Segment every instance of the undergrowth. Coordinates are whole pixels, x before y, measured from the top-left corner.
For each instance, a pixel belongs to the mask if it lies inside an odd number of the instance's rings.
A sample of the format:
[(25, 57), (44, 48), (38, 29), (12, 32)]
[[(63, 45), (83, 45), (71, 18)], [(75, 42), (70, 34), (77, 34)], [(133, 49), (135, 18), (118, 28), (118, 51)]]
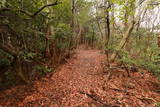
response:
[[(117, 36), (113, 36), (116, 38), (112, 38), (111, 41), (111, 42), (107, 49), (111, 51), (111, 53), (117, 52), (118, 53), (117, 60), (118, 61), (122, 62), (129, 66), (133, 66), (138, 68), (142, 68), (147, 70), (151, 72), (155, 75), (160, 79), (160, 49), (157, 45), (157, 36), (153, 33), (152, 33), (145, 31), (146, 32), (139, 31), (141, 32), (132, 33), (132, 36), (126, 45), (124, 49), (120, 50), (117, 50), (116, 48), (117, 42), (114, 42), (114, 40), (119, 40), (119, 37)], [(144, 33), (145, 35), (145, 36), (143, 35)]]

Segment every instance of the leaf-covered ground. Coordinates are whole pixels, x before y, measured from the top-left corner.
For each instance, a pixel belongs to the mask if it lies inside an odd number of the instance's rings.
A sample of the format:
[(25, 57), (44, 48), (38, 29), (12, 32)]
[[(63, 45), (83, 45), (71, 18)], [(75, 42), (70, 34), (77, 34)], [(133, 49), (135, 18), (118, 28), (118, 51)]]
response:
[(131, 77), (128, 77), (126, 71), (122, 69), (117, 69), (112, 71), (110, 78), (108, 78), (110, 73), (104, 69), (104, 61), (106, 58), (106, 56), (98, 50), (94, 49), (86, 49), (83, 47), (77, 48), (77, 53), (70, 59), (66, 63), (58, 67), (56, 71), (39, 80), (27, 85), (20, 85), (4, 91), (0, 93), (0, 106), (5, 107), (155, 107), (157, 102), (160, 102), (160, 86), (159, 81), (147, 71), (141, 70), (139, 72), (131, 73)]

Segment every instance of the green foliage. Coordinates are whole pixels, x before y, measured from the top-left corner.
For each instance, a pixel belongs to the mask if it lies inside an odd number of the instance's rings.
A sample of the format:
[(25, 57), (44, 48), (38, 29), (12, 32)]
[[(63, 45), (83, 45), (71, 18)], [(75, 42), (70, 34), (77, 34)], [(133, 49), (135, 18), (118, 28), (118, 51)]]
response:
[(65, 49), (69, 47), (70, 41), (71, 43), (72, 32), (71, 28), (69, 24), (60, 23), (56, 26), (55, 35), (54, 36), (57, 44), (57, 48), (61, 49)]
[[(132, 33), (132, 36), (130, 40), (127, 45), (128, 49), (129, 47), (130, 49), (129, 51), (124, 49), (122, 50), (117, 50), (115, 45), (111, 45), (106, 49), (112, 51), (112, 53), (115, 52), (119, 53), (118, 54), (118, 61), (122, 62), (130, 66), (134, 66), (148, 70), (158, 77), (160, 80), (160, 48), (158, 47), (157, 46), (156, 40), (154, 34), (148, 33), (144, 30), (141, 31)], [(115, 43), (116, 45), (116, 41), (112, 43)], [(138, 37), (137, 39), (136, 36), (138, 36)], [(140, 36), (141, 36), (140, 39), (139, 36)], [(145, 37), (144, 35), (145, 33)], [(115, 37), (114, 39), (116, 39)]]
[(24, 60), (24, 61), (28, 62), (32, 62), (32, 60), (38, 55), (36, 53), (30, 52), (24, 52), (26, 53), (22, 53), (22, 57)]
[(1, 0), (0, 3), (0, 8), (5, 7), (6, 1), (7, 0)]
[(65, 23), (69, 24), (72, 18), (71, 3), (71, 1), (69, 0), (63, 0), (63, 3), (57, 6), (53, 7), (54, 15), (52, 15), (51, 23), (56, 24), (54, 25), (58, 25), (60, 21), (60, 23)]
[(37, 65), (33, 67), (33, 70), (36, 71), (40, 71), (44, 73), (52, 72), (52, 69), (46, 66), (38, 65)]
[(5, 67), (10, 65), (10, 61), (8, 59), (2, 58), (4, 59), (0, 59), (0, 68)]
[[(73, 33), (71, 26), (72, 19), (71, 2), (72, 1), (67, 0), (63, 0), (61, 4), (54, 6), (47, 7), (41, 11), (36, 16), (32, 18), (27, 14), (33, 14), (39, 10), (42, 7), (47, 4), (49, 4), (55, 2), (56, 0), (49, 1), (43, 0), (1, 0), (0, 3), (0, 8), (4, 7), (10, 9), (9, 11), (1, 11), (0, 9), (0, 42), (0, 46), (6, 46), (8, 50), (12, 52), (12, 51), (17, 53), (16, 58), (17, 56), (20, 60), (20, 64), (19, 66), (23, 69), (19, 71), (27, 75), (33, 71), (29, 70), (26, 74), (25, 72), (26, 70), (28, 65), (30, 65), (34, 64), (35, 58), (36, 60), (41, 60), (43, 59), (44, 61), (48, 60), (44, 58), (45, 55), (48, 48), (51, 52), (54, 48), (55, 50), (56, 51), (51, 53), (56, 55), (54, 55), (49, 56), (55, 57), (51, 59), (55, 59), (58, 58), (58, 57), (66, 52), (70, 51), (70, 47), (74, 44), (74, 38), (72, 37)], [(9, 66), (13, 68), (14, 63), (15, 56), (10, 53), (10, 52), (2, 50), (0, 50), (0, 69), (5, 66), (5, 67)], [(45, 72), (51, 72), (51, 69), (47, 67), (41, 67), (43, 66), (39, 67), (35, 67), (35, 70), (39, 70)], [(50, 31), (52, 30), (53, 32)], [(17, 69), (12, 69), (15, 70)]]
[(69, 24), (59, 23), (56, 27), (55, 35), (55, 39), (62, 39), (66, 40), (69, 35), (69, 38), (72, 34), (71, 29)]
[(1, 52), (0, 57), (0, 69), (6, 67), (10, 66), (11, 64), (11, 60), (14, 58), (12, 56), (0, 50), (0, 54)]
[(157, 102), (156, 106), (159, 107), (160, 107), (160, 102)]
[(8, 85), (10, 81), (17, 79), (16, 78), (15, 74), (13, 73), (15, 72), (8, 71), (6, 72), (5, 72), (3, 76), (5, 76), (5, 78), (8, 82), (9, 80)]
[(136, 61), (135, 63), (134, 59), (131, 58), (128, 51), (124, 50), (125, 49), (119, 50), (118, 50), (114, 47), (111, 47), (111, 46), (106, 49), (113, 53), (118, 53), (118, 57), (117, 55), (118, 59), (118, 61), (122, 62), (129, 65), (136, 65)]
[(86, 26), (86, 23), (92, 19), (91, 15), (89, 15), (93, 13), (90, 13), (90, 8), (92, 5), (92, 3), (86, 3), (85, 1), (79, 0), (77, 1), (78, 9), (80, 12), (81, 13), (77, 15), (79, 16), (77, 16), (80, 23), (80, 25), (85, 26)]

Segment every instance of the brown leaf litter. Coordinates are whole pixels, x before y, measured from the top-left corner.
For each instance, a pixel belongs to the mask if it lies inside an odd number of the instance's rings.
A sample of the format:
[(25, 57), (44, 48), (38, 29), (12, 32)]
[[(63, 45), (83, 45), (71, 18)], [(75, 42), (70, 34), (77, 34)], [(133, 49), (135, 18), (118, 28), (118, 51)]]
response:
[[(110, 79), (107, 79), (108, 73), (103, 74), (104, 69), (102, 64), (106, 58), (106, 56), (98, 50), (94, 49), (86, 49), (83, 47), (77, 49), (77, 53), (73, 57), (67, 61), (67, 63), (60, 66), (56, 69), (56, 72), (54, 72), (48, 76), (44, 77), (40, 80), (38, 80), (30, 84), (17, 86), (10, 89), (4, 91), (0, 93), (0, 107), (156, 107), (156, 103), (160, 101), (160, 93), (157, 91), (160, 90), (160, 82), (150, 73), (148, 71), (142, 70), (144, 73), (139, 72), (131, 73), (131, 77), (125, 76), (127, 75), (126, 71), (122, 69), (114, 70)], [(101, 73), (103, 75), (91, 75), (91, 74)]]

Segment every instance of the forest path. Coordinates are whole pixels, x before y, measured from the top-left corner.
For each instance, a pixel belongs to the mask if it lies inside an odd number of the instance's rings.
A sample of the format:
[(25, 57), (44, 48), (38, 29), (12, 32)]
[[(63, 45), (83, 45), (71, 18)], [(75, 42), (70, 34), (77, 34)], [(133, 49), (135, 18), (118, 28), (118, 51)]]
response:
[[(85, 49), (85, 47), (84, 46), (80, 46), (77, 50), (75, 55), (70, 59), (68, 60), (66, 64), (59, 66), (54, 74), (48, 78), (44, 78), (44, 82), (38, 83), (36, 86), (39, 94), (42, 94), (43, 92), (43, 96), (46, 96), (48, 100), (49, 101), (45, 100), (43, 105), (62, 107), (76, 107), (82, 105), (82, 107), (85, 107), (89, 104), (85, 103), (89, 101), (86, 100), (90, 99), (88, 97), (82, 94), (79, 93), (82, 92), (89, 92), (92, 90), (96, 90), (96, 88), (104, 86), (103, 85), (102, 77), (90, 75), (90, 74), (100, 72), (102, 71), (102, 64), (101, 64), (105, 58), (105, 54), (101, 54), (100, 50), (90, 49)], [(35, 93), (35, 96), (33, 95), (27, 97), (29, 98), (25, 98), (22, 105), (23, 105), (29, 102), (30, 98), (35, 98), (36, 95), (37, 96), (37, 93)], [(84, 103), (87, 104), (87, 105), (83, 105)], [(39, 99), (41, 97), (36, 97)], [(50, 96), (49, 100), (48, 97), (48, 96)]]
[[(157, 87), (152, 84), (158, 82), (151, 74), (146, 72), (145, 74), (137, 73), (134, 74), (134, 78), (130, 78), (126, 76), (128, 74), (124, 70), (120, 70), (112, 71), (116, 73), (112, 75), (112, 79), (108, 80), (107, 77), (108, 75), (102, 73), (103, 71), (103, 63), (106, 57), (105, 55), (100, 52), (100, 50), (92, 49), (87, 49), (82, 46), (77, 49), (77, 53), (70, 59), (64, 64), (58, 67), (56, 71), (44, 77), (40, 80), (36, 81), (32, 84), (21, 86), (17, 86), (11, 89), (7, 90), (0, 94), (0, 105), (8, 107), (12, 106), (27, 107), (121, 107), (122, 105), (125, 107), (154, 107), (156, 101), (160, 101), (160, 97), (158, 93), (152, 91)], [(99, 75), (93, 75), (97, 73)]]

